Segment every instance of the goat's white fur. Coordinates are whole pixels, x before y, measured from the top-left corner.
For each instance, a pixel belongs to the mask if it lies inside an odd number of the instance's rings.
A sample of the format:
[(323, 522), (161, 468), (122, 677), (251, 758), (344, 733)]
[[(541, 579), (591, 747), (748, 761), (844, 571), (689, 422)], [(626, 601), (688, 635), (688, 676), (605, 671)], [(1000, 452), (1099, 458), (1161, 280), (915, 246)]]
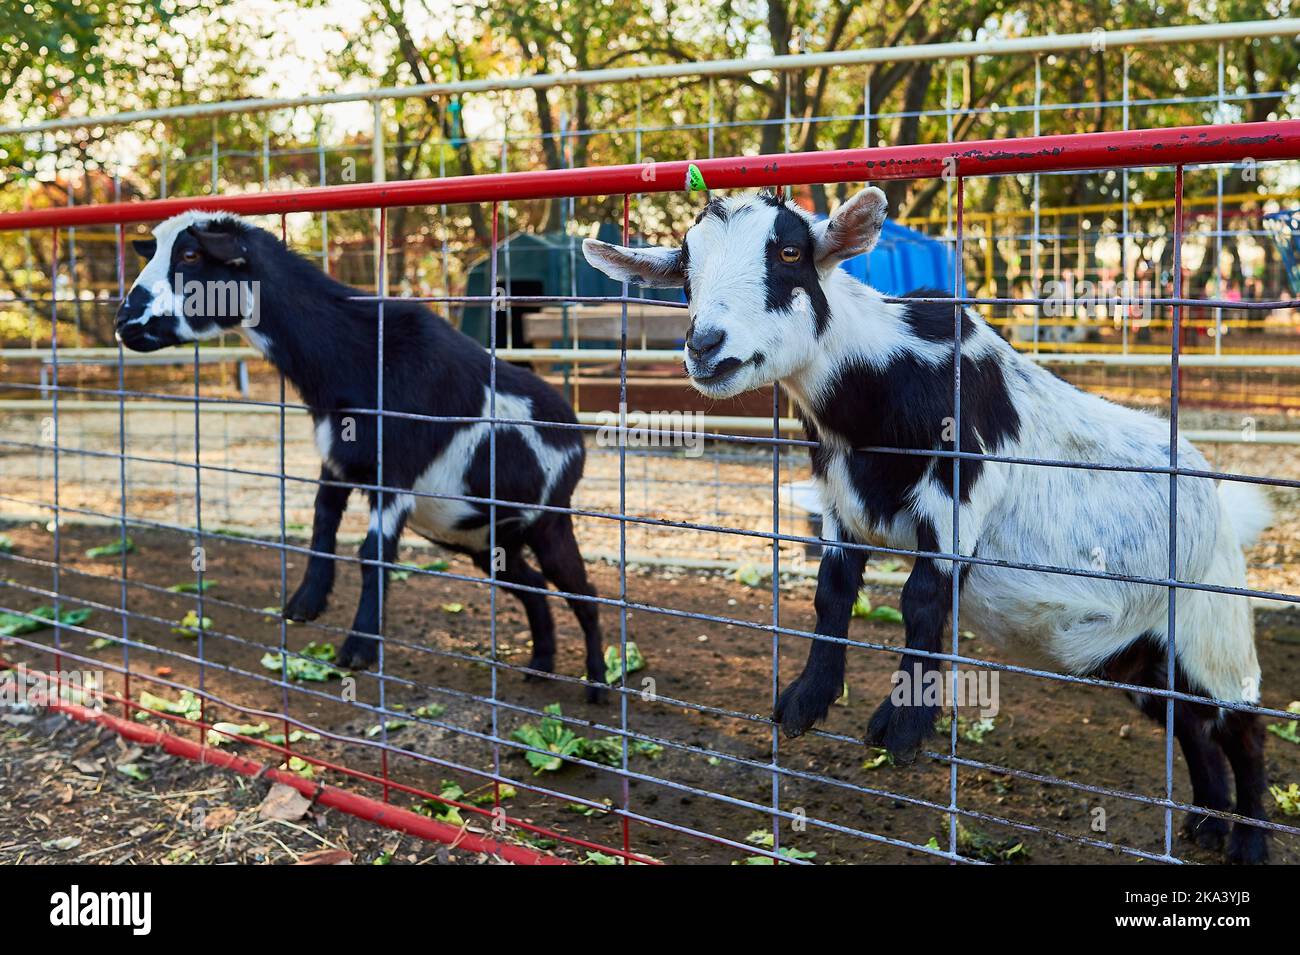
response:
[[(408, 516), (408, 527), (430, 540), (476, 551), (489, 546), (489, 526), (459, 528), (460, 523), (476, 516), (478, 512), (471, 502), (458, 499), (470, 494), (467, 471), (475, 451), (487, 438), (491, 425), (487, 422), (477, 422), (459, 430), (419, 476), (412, 487), (413, 494), (386, 494), (382, 517), (372, 508), (369, 527), (391, 537), (401, 516)], [(578, 447), (558, 448), (542, 440), (536, 428), (497, 423), (498, 434), (508, 430), (517, 430), (535, 456), (543, 475), (543, 487), (538, 503), (549, 504), (557, 481)], [(534, 420), (532, 402), (526, 397), (497, 392), (495, 414), (498, 419)], [(333, 472), (330, 452), (336, 435), (329, 419), (321, 419), (316, 423), (315, 440), (322, 459)], [(543, 512), (533, 509), (521, 511), (519, 519), (523, 527), (532, 524)], [(492, 413), (490, 389), (485, 386), (483, 403), (479, 414), (485, 418)]]
[[(1159, 578), (1169, 575), (1169, 476), (986, 462), (959, 514), (959, 533), (954, 543), (952, 501), (933, 474), (951, 463), (937, 458), (903, 510), (883, 525), (872, 522), (844, 467), (852, 448), (836, 446), (836, 434), (821, 427), (820, 439), (838, 452), (820, 483), (829, 522), (865, 543), (915, 550), (919, 518), (935, 527), (942, 550), (997, 560)], [(904, 308), (831, 265), (819, 272), (832, 317), (820, 338), (805, 315), (806, 297), (787, 310), (769, 312), (764, 301), (765, 248), (774, 234), (776, 208), (748, 198), (726, 200), (726, 217), (705, 216), (688, 231), (692, 319), (697, 329), (717, 327), (726, 331), (724, 357), (766, 356), (718, 384), (696, 383), (707, 394), (725, 398), (779, 380), (810, 417), (834, 383), (836, 372), (852, 361), (881, 369), (903, 352), (935, 364), (951, 356), (952, 343), (921, 340), (906, 324)], [(1087, 673), (1146, 633), (1167, 642), (1169, 591), (1166, 587), (972, 564), (960, 599), (960, 625), (1044, 654), (1075, 673)], [(1020, 418), (1019, 437), (998, 450), (1004, 456), (1154, 467), (1169, 466), (1167, 421), (1078, 390), (1020, 355), (973, 312), (974, 333), (962, 342), (963, 356), (997, 360)], [(1256, 488), (1238, 483), (1221, 489), (1210, 479), (1179, 477), (1176, 578), (1190, 582), (1245, 588), (1246, 572), (1242, 550), (1268, 522), (1268, 504)], [(1219, 700), (1258, 702), (1260, 677), (1249, 598), (1180, 588), (1176, 594), (1176, 656), (1189, 677)], [(615, 277), (638, 280), (649, 268), (663, 270), (663, 252), (605, 247), (590, 240), (584, 247), (590, 262)], [(1188, 442), (1179, 440), (1178, 464), (1184, 468), (1209, 470), (1203, 455)], [(880, 190), (867, 189), (852, 201), (883, 204)], [(688, 352), (687, 371), (697, 374)], [(951, 574), (950, 561), (937, 566)]]

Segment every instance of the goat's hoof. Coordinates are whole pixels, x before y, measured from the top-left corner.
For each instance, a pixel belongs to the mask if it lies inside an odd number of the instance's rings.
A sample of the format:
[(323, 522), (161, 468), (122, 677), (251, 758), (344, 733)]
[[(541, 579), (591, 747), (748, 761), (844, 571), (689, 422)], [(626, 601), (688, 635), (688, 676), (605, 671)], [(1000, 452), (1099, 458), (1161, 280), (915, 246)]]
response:
[(375, 664), (378, 658), (378, 641), (373, 638), (354, 634), (347, 637), (338, 652), (336, 663), (340, 668), (353, 670), (364, 670)]
[(298, 589), (284, 606), (283, 615), (286, 619), (298, 622), (304, 622), (314, 620), (324, 612), (328, 599), (328, 590), (310, 587), (305, 584)]
[(592, 704), (605, 704), (608, 700), (608, 689), (606, 685), (594, 683), (588, 683), (585, 688), (585, 694), (587, 703)]
[(1227, 859), (1231, 864), (1258, 865), (1267, 863), (1269, 855), (1267, 830), (1237, 822), (1233, 826), (1227, 849)]
[(1229, 823), (1221, 818), (1209, 816), (1199, 813), (1188, 813), (1183, 826), (1183, 835), (1202, 849), (1221, 852), (1227, 839), (1230, 827)]
[(530, 682), (547, 680), (542, 674), (555, 672), (554, 660), (554, 656), (543, 656), (533, 655), (526, 666), (531, 670), (540, 671), (540, 673), (524, 673), (524, 680)]
[(923, 742), (933, 731), (936, 710), (934, 706), (897, 705), (888, 696), (877, 709), (871, 718), (865, 740), (868, 745), (882, 747), (888, 751), (896, 764), (906, 765), (915, 761)]
[(778, 699), (773, 716), (774, 721), (781, 725), (784, 735), (790, 738), (796, 738), (802, 735), (816, 723), (825, 719), (831, 706), (842, 690), (842, 685), (833, 685), (801, 675), (783, 691)]

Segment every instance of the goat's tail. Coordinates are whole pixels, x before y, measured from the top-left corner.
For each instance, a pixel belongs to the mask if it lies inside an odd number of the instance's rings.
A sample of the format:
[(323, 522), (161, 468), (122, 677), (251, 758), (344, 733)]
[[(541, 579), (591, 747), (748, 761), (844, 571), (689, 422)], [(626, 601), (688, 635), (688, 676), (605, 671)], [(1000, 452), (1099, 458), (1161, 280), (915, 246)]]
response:
[(1219, 496), (1223, 513), (1234, 531), (1241, 548), (1248, 548), (1257, 541), (1262, 531), (1271, 525), (1274, 510), (1265, 494), (1257, 484), (1226, 480), (1219, 483)]

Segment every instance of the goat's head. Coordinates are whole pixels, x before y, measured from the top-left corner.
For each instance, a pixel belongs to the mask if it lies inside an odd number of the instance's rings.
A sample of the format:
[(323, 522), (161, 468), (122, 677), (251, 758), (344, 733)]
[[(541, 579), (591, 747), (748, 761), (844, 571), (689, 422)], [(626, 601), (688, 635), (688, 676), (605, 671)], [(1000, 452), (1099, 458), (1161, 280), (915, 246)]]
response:
[(830, 319), (825, 285), (840, 262), (874, 248), (886, 217), (887, 201), (881, 190), (870, 186), (851, 197), (828, 220), (816, 221), (802, 209), (767, 193), (727, 200), (712, 199), (687, 232), (681, 248), (623, 247), (589, 239), (582, 244), (587, 261), (610, 277), (650, 287), (685, 287), (691, 320), (686, 346), (685, 368), (697, 390), (714, 397), (729, 397), (798, 373), (814, 357)]
[(249, 273), (250, 244), (258, 230), (244, 220), (223, 213), (184, 212), (165, 221), (153, 229), (154, 239), (134, 241), (134, 249), (148, 261), (120, 306), (115, 319), (117, 339), (134, 351), (149, 352), (168, 346), (214, 337), (226, 331), (255, 323), (258, 313), (258, 286)]

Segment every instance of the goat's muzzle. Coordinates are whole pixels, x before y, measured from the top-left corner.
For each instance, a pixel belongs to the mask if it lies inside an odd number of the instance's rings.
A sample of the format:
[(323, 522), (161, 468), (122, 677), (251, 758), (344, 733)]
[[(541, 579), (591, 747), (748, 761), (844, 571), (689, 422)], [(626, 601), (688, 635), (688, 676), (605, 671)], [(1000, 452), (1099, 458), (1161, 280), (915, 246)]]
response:
[(119, 307), (115, 317), (115, 337), (126, 347), (134, 351), (145, 352), (155, 351), (164, 347), (169, 343), (158, 338), (152, 326), (156, 324), (158, 320), (148, 316), (152, 298), (147, 290), (138, 286), (132, 288)]

